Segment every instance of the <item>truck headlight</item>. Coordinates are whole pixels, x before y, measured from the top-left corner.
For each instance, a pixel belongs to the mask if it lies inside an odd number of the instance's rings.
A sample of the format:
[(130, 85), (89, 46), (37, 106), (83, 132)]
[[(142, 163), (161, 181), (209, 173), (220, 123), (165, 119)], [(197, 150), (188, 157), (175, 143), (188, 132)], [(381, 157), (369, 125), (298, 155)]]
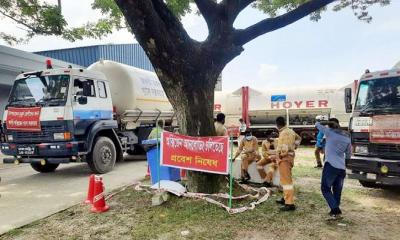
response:
[(54, 140), (64, 140), (64, 133), (55, 133), (53, 134)]
[(13, 135), (7, 135), (7, 140), (9, 141), (13, 141)]
[(62, 133), (54, 133), (53, 136), (54, 140), (70, 140), (72, 137), (70, 132), (64, 132)]
[(367, 154), (369, 153), (368, 148), (368, 146), (358, 145), (356, 146), (355, 147), (354, 152), (360, 154)]

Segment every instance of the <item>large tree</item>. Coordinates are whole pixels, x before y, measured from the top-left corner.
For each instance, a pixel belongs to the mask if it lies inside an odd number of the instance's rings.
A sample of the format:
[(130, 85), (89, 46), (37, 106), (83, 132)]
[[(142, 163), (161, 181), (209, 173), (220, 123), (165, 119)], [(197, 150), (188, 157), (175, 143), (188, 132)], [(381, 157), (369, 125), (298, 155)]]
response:
[[(215, 134), (213, 123), (213, 109), (214, 89), (217, 78), (228, 63), (243, 52), (245, 44), (262, 35), (286, 26), (310, 15), (312, 20), (318, 20), (328, 4), (335, 2), (333, 9), (337, 11), (346, 7), (351, 7), (358, 18), (367, 22), (372, 19), (368, 14), (367, 8), (374, 4), (387, 5), (391, 0), (231, 0), (94, 0), (93, 8), (101, 10), (104, 17), (95, 23), (87, 23), (80, 27), (70, 28), (62, 15), (61, 6), (48, 4), (38, 0), (0, 0), (0, 14), (14, 21), (28, 32), (26, 37), (21, 39), (6, 33), (0, 33), (0, 37), (9, 42), (14, 42), (28, 39), (35, 35), (57, 35), (70, 40), (76, 40), (85, 37), (92, 37), (99, 38), (117, 29), (127, 27), (131, 30), (151, 61), (165, 91), (177, 114), (178, 122), (182, 133), (193, 136), (207, 136)], [(196, 41), (189, 36), (181, 22), (181, 17), (195, 10), (204, 17), (207, 24), (209, 35), (204, 41)], [(222, 177), (217, 175), (196, 173), (192, 172), (190, 176), (190, 190), (201, 192), (215, 192), (219, 190), (224, 182)], [(235, 29), (234, 23), (239, 14), (246, 8), (251, 6), (262, 11), (267, 15), (265, 19), (243, 29)]]

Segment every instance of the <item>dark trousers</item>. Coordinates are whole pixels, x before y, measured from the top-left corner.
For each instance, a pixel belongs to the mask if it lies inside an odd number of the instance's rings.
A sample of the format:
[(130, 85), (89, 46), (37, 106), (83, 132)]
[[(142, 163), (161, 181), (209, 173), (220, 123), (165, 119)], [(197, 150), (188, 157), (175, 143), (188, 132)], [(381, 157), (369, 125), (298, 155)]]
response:
[(344, 180), (346, 175), (346, 171), (341, 169), (338, 169), (333, 167), (327, 162), (326, 162), (323, 169), (321, 183), (321, 189), (322, 193), (328, 204), (331, 209), (331, 210), (335, 210), (339, 209), (341, 199), (341, 195), (343, 187)]

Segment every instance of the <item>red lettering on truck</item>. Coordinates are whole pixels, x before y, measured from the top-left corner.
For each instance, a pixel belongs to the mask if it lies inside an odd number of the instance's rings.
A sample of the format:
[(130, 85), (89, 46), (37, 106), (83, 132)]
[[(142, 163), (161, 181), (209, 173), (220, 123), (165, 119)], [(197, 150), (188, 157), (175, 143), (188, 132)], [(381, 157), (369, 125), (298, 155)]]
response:
[(284, 102), (283, 103), (283, 108), (291, 108), (292, 106), (292, 102), (286, 101)]
[(299, 109), (304, 108), (317, 108), (315, 107), (322, 108), (327, 108), (329, 103), (328, 100), (321, 100), (315, 101), (311, 100), (307, 101), (303, 101), (297, 100), (298, 101), (293, 101), (275, 102), (271, 102), (271, 109), (281, 109), (281, 107), (284, 109), (290, 109), (295, 108)]
[(221, 104), (214, 104), (214, 111), (221, 111), (222, 108)]
[(303, 102), (304, 101), (294, 101), (295, 104), (297, 108), (300, 108)]
[(306, 108), (314, 108), (314, 101), (306, 101)]
[(320, 108), (324, 107), (328, 107), (328, 100), (319, 100), (318, 103), (318, 107)]
[(271, 109), (279, 109), (280, 107), (280, 106), (279, 102), (272, 102), (271, 105)]

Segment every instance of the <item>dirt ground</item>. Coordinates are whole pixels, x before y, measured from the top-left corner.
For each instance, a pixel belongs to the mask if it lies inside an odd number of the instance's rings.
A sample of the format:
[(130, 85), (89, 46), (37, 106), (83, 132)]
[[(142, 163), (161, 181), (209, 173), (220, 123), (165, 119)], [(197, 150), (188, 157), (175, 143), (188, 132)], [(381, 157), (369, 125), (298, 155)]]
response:
[[(313, 169), (313, 148), (302, 148), (298, 150), (294, 172), (296, 188), (296, 202), (298, 209), (291, 213), (280, 213), (275, 201), (280, 195), (274, 195), (268, 200), (251, 211), (235, 215), (230, 215), (220, 208), (200, 200), (192, 200), (173, 197), (164, 205), (156, 207), (151, 206), (151, 193), (138, 192), (129, 187), (108, 201), (111, 208), (109, 212), (101, 214), (93, 214), (89, 212), (89, 207), (82, 204), (3, 235), (0, 239), (177, 239), (252, 239), (256, 240), (275, 239), (281, 240), (308, 239), (325, 239), (329, 240), (338, 239), (354, 240), (375, 239), (400, 239), (400, 189), (369, 189), (361, 187), (356, 180), (346, 179), (342, 202), (342, 209), (344, 213), (344, 219), (337, 222), (327, 221), (328, 208), (319, 190), (321, 169)], [(237, 207), (242, 203), (235, 203)]]

